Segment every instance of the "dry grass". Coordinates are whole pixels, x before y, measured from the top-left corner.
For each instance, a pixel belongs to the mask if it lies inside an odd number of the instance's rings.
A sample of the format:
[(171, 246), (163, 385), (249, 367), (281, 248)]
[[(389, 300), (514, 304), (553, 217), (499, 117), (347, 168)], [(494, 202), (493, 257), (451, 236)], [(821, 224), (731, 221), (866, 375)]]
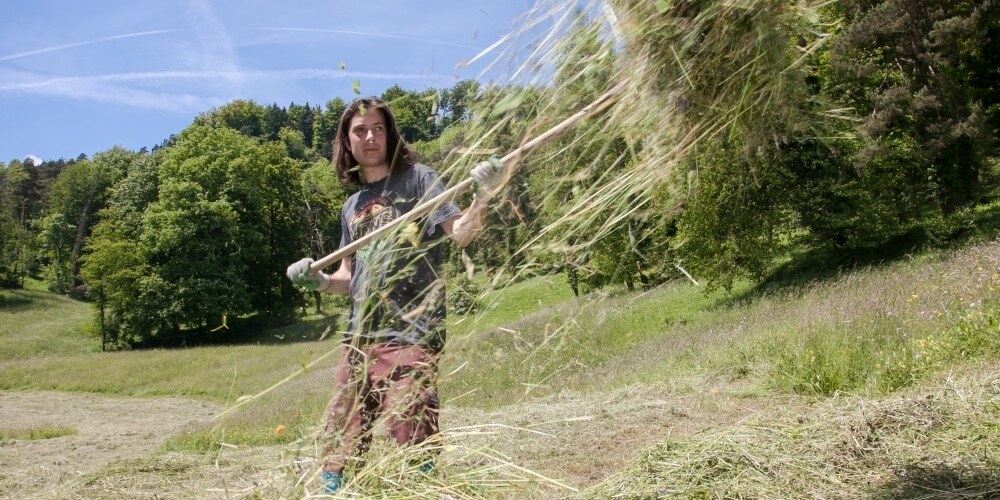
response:
[(946, 375), (916, 391), (876, 400), (847, 396), (822, 400), (806, 411), (793, 411), (780, 407), (747, 423), (710, 432), (693, 439), (672, 439), (652, 448), (632, 466), (587, 492), (589, 498), (634, 497), (786, 498), (793, 497), (844, 498), (984, 498), (1000, 495), (1000, 429), (995, 425), (1000, 414), (1000, 366), (993, 362), (977, 369)]

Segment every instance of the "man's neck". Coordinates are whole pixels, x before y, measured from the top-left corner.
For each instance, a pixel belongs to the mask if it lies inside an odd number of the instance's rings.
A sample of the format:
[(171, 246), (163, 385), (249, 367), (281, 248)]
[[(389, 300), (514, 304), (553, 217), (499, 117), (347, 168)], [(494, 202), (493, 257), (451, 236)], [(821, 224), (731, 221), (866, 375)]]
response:
[(379, 181), (388, 176), (389, 172), (388, 166), (384, 164), (380, 166), (370, 167), (362, 167), (360, 173), (365, 185)]

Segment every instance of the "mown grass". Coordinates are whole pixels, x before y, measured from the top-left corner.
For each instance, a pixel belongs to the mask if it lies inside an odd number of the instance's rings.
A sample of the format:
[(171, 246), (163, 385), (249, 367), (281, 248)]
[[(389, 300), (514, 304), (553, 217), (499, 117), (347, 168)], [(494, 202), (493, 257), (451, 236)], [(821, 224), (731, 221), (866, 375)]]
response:
[[(234, 415), (208, 424), (207, 428), (181, 436), (177, 442), (194, 449), (217, 449), (219, 442), (264, 444), (287, 443), (314, 428), (329, 396), (327, 387), (331, 364), (317, 363), (308, 369), (304, 369), (339, 346), (339, 334), (326, 331), (333, 320), (322, 316), (310, 316), (296, 324), (243, 335), (255, 344), (218, 345), (186, 348), (99, 352), (99, 340), (84, 333), (91, 320), (92, 306), (44, 292), (6, 290), (3, 295), (17, 298), (17, 305), (0, 309), (0, 345), (7, 346), (0, 361), (0, 390), (51, 390), (135, 396), (184, 396), (204, 399), (231, 405), (243, 398), (255, 395), (281, 380), (292, 377), (289, 383)], [(274, 432), (282, 425), (288, 432)], [(300, 339), (325, 339), (305, 342)]]
[(644, 451), (633, 464), (585, 492), (585, 498), (607, 498), (614, 496), (637, 498), (993, 498), (1000, 493), (1000, 409), (997, 398), (997, 362), (928, 379), (923, 387), (878, 400), (852, 396), (821, 399), (806, 412), (777, 408), (755, 419), (732, 427), (714, 429), (701, 437), (671, 439)]

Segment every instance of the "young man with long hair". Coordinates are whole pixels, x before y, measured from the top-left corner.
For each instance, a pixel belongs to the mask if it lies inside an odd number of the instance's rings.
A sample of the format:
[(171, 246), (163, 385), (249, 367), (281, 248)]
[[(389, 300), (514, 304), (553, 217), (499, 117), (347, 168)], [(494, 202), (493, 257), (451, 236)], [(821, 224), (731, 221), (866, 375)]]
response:
[[(305, 258), (289, 266), (287, 274), (296, 285), (321, 292), (349, 294), (351, 303), (349, 327), (343, 343), (333, 381), (333, 394), (325, 429), (326, 446), (323, 459), (323, 482), (327, 494), (339, 490), (346, 464), (369, 446), (373, 424), (381, 417), (388, 436), (401, 446), (422, 443), (438, 433), (439, 402), (436, 391), (437, 358), (445, 344), (445, 277), (442, 270), (446, 242), (450, 240), (463, 247), (469, 244), (483, 227), (488, 201), (503, 184), (502, 167), (495, 162), (482, 162), (469, 172), (478, 185), (471, 205), (463, 214), (454, 202), (443, 203), (426, 216), (408, 224), (399, 233), (374, 242), (342, 260), (338, 269), (332, 274), (311, 271), (312, 258)], [(343, 205), (341, 248), (378, 229), (445, 190), (435, 170), (421, 164), (401, 134), (394, 116), (387, 104), (373, 97), (355, 100), (342, 114), (334, 140), (333, 163), (341, 183), (359, 188)], [(434, 465), (429, 457), (420, 467), (426, 471)]]

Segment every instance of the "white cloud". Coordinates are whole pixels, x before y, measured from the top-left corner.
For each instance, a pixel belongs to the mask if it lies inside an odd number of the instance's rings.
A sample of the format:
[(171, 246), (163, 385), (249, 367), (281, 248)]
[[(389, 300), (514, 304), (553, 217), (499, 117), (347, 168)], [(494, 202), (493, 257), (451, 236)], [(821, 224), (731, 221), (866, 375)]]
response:
[(92, 77), (60, 77), (44, 79), (36, 78), (26, 81), (22, 74), (21, 82), (0, 84), (0, 92), (21, 92), (39, 95), (125, 105), (134, 108), (184, 112), (201, 111), (224, 103), (225, 99), (202, 97), (188, 93), (168, 93), (129, 88), (119, 85), (110, 85), (105, 82), (115, 81), (115, 75), (108, 75)]
[(33, 154), (29, 154), (24, 157), (24, 161), (30, 160), (36, 165), (40, 165), (43, 161), (41, 158)]

